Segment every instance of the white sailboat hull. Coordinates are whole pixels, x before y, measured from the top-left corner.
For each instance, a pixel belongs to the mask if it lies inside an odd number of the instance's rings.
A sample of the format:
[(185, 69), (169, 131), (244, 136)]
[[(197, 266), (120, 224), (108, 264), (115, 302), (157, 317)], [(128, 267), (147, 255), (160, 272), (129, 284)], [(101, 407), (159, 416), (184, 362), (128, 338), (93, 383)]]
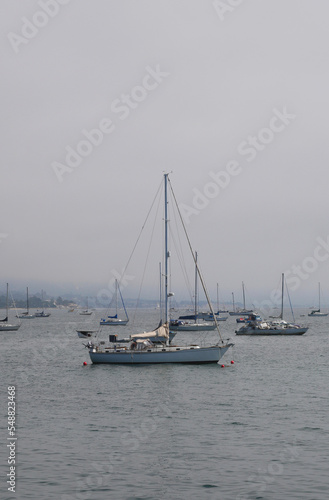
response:
[(180, 347), (178, 346), (152, 347), (146, 350), (136, 351), (122, 347), (112, 348), (105, 348), (101, 350), (96, 347), (89, 349), (90, 358), (93, 364), (149, 364), (172, 363), (187, 363), (191, 364), (210, 363), (217, 363), (225, 353), (233, 344), (228, 344), (224, 346), (201, 347), (197, 346)]
[(236, 335), (262, 336), (270, 336), (279, 335), (284, 336), (289, 335), (301, 335), (305, 333), (309, 329), (304, 327), (296, 328), (292, 327), (284, 328), (271, 328), (267, 329), (247, 327), (242, 327), (240, 330), (236, 331)]
[(311, 317), (323, 317), (328, 316), (329, 313), (313, 312), (315, 313), (309, 313), (308, 316)]
[(212, 323), (193, 323), (187, 324), (189, 323), (176, 325), (174, 324), (170, 324), (170, 330), (177, 331), (208, 331), (215, 330), (216, 326), (214, 322)]

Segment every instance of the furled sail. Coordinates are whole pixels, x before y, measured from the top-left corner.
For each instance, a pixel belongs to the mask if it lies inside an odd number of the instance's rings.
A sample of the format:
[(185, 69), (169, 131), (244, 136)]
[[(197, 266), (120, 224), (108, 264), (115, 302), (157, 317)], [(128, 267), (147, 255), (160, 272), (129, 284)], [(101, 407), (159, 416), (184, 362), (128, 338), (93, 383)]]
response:
[(169, 327), (168, 323), (164, 323), (166, 324), (160, 326), (156, 329), (150, 332), (146, 332), (138, 334), (135, 334), (131, 335), (131, 339), (143, 339), (151, 337), (160, 337), (169, 338)]

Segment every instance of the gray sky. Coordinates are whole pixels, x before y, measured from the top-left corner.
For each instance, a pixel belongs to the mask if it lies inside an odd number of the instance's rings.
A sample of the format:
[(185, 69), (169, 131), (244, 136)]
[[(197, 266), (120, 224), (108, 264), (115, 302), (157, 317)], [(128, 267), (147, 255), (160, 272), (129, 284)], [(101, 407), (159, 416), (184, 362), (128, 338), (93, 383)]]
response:
[[(278, 286), (282, 271), (288, 275), (293, 303), (316, 301), (318, 280), (329, 297), (328, 156), (327, 138), (329, 73), (329, 34), (328, 29), (329, 5), (326, 0), (222, 0), (111, 1), (107, 0), (1, 0), (1, 96), (2, 180), (0, 242), (2, 268), (1, 281), (25, 286), (31, 283), (66, 285), (83, 293), (89, 285), (96, 291), (108, 286), (115, 270), (123, 269), (165, 170), (172, 171), (171, 181), (186, 218), (189, 233), (212, 296), (216, 296), (216, 285), (219, 281), (222, 299), (229, 300), (233, 290), (241, 301), (241, 281), (245, 282), (249, 301), (263, 301)], [(135, 283), (125, 294), (135, 295)], [(135, 276), (138, 268), (129, 271)]]

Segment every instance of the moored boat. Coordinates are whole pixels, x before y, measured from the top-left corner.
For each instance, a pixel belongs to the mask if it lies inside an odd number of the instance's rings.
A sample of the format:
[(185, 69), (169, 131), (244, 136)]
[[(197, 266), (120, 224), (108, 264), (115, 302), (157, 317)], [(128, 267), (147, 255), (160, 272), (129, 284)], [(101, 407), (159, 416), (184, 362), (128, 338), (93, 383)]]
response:
[(27, 286), (27, 301), (26, 299), (27, 304), (26, 311), (21, 313), (22, 314), (17, 314), (16, 317), (22, 319), (30, 319), (35, 318), (35, 314), (30, 314), (29, 309), (29, 291)]
[(283, 336), (292, 335), (303, 335), (308, 329), (308, 327), (303, 327), (293, 323), (289, 323), (283, 319), (283, 308), (284, 286), (284, 275), (282, 272), (282, 281), (281, 304), (281, 312), (277, 319), (270, 321), (263, 320), (258, 314), (254, 313), (250, 314), (246, 320), (246, 324), (236, 331), (236, 335), (247, 335), (254, 336), (258, 335), (267, 336), (279, 335)]
[[(115, 293), (114, 293), (116, 305), (116, 310), (115, 315), (110, 316), (110, 315), (105, 319), (106, 318), (101, 318), (100, 325), (103, 326), (120, 326), (118, 325), (124, 326), (128, 324), (129, 320), (128, 314), (125, 306), (124, 302), (119, 285), (117, 278), (115, 281)], [(118, 317), (118, 294), (120, 297), (121, 301), (124, 311), (125, 315), (124, 319)]]
[(283, 320), (268, 321), (264, 321), (259, 315), (253, 314), (248, 317), (246, 321), (246, 325), (242, 327), (236, 331), (236, 335), (246, 335), (255, 336), (260, 335), (264, 336), (283, 335), (301, 335), (305, 333), (309, 329), (306, 327), (302, 327), (296, 324), (290, 323)]
[[(167, 192), (169, 183), (168, 174), (164, 174), (164, 254), (165, 258), (164, 285), (165, 290), (164, 297), (165, 304), (164, 309), (165, 316), (163, 324), (158, 327), (158, 334), (165, 338), (165, 342), (156, 344), (150, 341), (149, 337), (155, 332), (134, 335), (135, 339), (130, 342), (128, 346), (114, 342), (110, 342), (110, 345), (88, 343), (90, 360), (95, 364), (101, 363), (114, 364), (140, 364), (144, 363), (151, 364), (174, 363), (217, 363), (226, 352), (233, 344), (225, 342), (222, 338), (217, 324), (215, 319), (219, 336), (218, 343), (206, 346), (197, 344), (183, 345), (173, 345), (169, 343), (169, 303), (168, 298), (173, 294), (168, 292), (168, 279), (169, 273), (168, 262), (170, 254), (168, 250), (168, 196)], [(199, 276), (204, 289), (211, 312), (213, 313), (212, 307), (204, 285), (203, 279), (198, 265), (192, 251), (191, 251), (197, 270)], [(179, 212), (185, 234), (187, 235), (183, 220)], [(188, 239), (189, 249), (191, 250), (191, 246)], [(172, 191), (172, 197), (176, 200)], [(178, 209), (177, 201), (176, 208)]]
[(8, 300), (9, 290), (9, 286), (7, 282), (6, 295), (6, 317), (2, 320), (0, 320), (0, 331), (16, 331), (20, 328), (21, 324), (22, 323), (16, 324), (11, 324), (8, 322), (9, 316), (9, 307)]
[(323, 317), (328, 316), (329, 313), (327, 313), (321, 312), (321, 303), (320, 299), (321, 295), (320, 288), (320, 281), (318, 284), (318, 297), (319, 305), (318, 309), (314, 309), (307, 315), (310, 317)]

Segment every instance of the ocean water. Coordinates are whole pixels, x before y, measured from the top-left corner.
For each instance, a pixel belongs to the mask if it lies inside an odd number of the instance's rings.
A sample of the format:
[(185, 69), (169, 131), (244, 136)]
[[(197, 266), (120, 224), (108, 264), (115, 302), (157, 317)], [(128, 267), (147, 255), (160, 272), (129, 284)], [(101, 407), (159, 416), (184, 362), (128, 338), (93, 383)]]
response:
[[(54, 310), (49, 318), (25, 320), (17, 333), (1, 333), (1, 468), (0, 499), (94, 500), (113, 499), (137, 500), (188, 499), (235, 500), (327, 500), (329, 496), (328, 464), (329, 460), (329, 406), (328, 393), (329, 317), (319, 318), (297, 317), (300, 323), (309, 325), (310, 329), (303, 337), (252, 338), (235, 336), (236, 325), (234, 316), (219, 325), (224, 337), (234, 339), (235, 345), (217, 365), (104, 366), (91, 364), (88, 353), (75, 331), (77, 326), (96, 324), (102, 315), (98, 310), (91, 318), (61, 310)], [(8, 470), (7, 386), (16, 386), (17, 433), (16, 460), (16, 493), (8, 492), (6, 483)], [(137, 312), (135, 332), (156, 327), (158, 311), (145, 310)], [(179, 333), (175, 340), (184, 342), (197, 339), (197, 334)], [(109, 332), (124, 332), (119, 328), (102, 327), (101, 338), (106, 339)]]

